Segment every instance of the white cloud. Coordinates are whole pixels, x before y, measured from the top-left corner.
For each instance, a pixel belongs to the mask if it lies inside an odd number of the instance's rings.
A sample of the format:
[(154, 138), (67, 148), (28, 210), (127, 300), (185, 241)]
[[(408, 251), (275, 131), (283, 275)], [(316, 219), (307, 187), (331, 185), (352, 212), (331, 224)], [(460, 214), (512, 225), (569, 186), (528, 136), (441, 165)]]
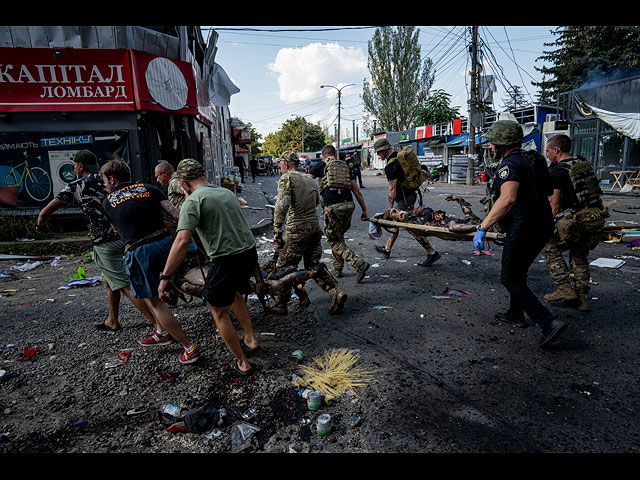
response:
[(313, 43), (301, 48), (283, 48), (277, 54), (274, 62), (268, 64), (268, 69), (277, 76), (280, 92), (280, 99), (286, 103), (290, 103), (304, 101), (321, 95), (320, 85), (329, 84), (338, 87), (342, 84), (351, 83), (356, 83), (360, 84), (368, 73), (367, 58), (363, 51), (359, 48), (350, 47), (346, 48), (335, 43), (322, 44), (318, 43)]

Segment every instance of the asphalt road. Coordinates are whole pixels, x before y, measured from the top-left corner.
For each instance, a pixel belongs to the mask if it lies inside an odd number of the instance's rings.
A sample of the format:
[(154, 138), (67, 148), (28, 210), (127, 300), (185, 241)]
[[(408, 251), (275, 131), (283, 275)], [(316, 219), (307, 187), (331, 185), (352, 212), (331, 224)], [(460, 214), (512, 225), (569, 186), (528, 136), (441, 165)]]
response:
[[(349, 245), (373, 264), (364, 283), (356, 284), (354, 271), (346, 267), (340, 286), (350, 296), (342, 314), (333, 317), (327, 314), (329, 302), (326, 294), (311, 282), (308, 289), (312, 304), (309, 310), (320, 319), (313, 338), (317, 348), (358, 348), (365, 368), (375, 371), (376, 382), (365, 391), (366, 419), (361, 426), (363, 439), (369, 452), (493, 453), (590, 452), (636, 453), (640, 451), (640, 424), (637, 420), (640, 388), (637, 375), (640, 349), (638, 320), (640, 293), (638, 253), (623, 244), (601, 243), (589, 258), (626, 256), (624, 267), (615, 269), (592, 267), (591, 312), (582, 313), (558, 303), (546, 304), (570, 326), (548, 350), (538, 348), (539, 327), (519, 329), (494, 321), (494, 312), (507, 309), (508, 295), (499, 282), (501, 247), (492, 246), (493, 256), (474, 256), (472, 242), (432, 240), (442, 258), (429, 269), (415, 265), (426, 257), (423, 250), (406, 231), (402, 231), (389, 259), (382, 258), (372, 246), (385, 244), (386, 232), (375, 242), (368, 237), (368, 223), (360, 221), (357, 207), (348, 237)], [(424, 195), (424, 204), (461, 216), (458, 204), (444, 201), (452, 193), (463, 196), (481, 218), (484, 187), (435, 183)], [(387, 185), (385, 177), (368, 171), (364, 173), (364, 194), (370, 216), (385, 210)], [(605, 195), (604, 200), (617, 202), (608, 223), (640, 223), (639, 196)], [(554, 289), (542, 254), (529, 271), (530, 287), (540, 298)], [(277, 177), (258, 177), (264, 191), (272, 195), (276, 193)], [(470, 292), (461, 296), (444, 294), (446, 287)]]

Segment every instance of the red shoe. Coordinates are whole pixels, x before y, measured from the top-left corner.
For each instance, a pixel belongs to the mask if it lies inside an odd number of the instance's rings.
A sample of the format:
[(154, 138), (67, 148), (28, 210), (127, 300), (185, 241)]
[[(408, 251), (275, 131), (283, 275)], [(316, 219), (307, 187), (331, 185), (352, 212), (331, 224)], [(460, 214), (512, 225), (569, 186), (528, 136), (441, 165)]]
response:
[(140, 341), (140, 344), (144, 346), (148, 346), (165, 345), (173, 342), (172, 338), (167, 332), (163, 335), (159, 334), (156, 330), (151, 336)]
[(188, 352), (186, 348), (184, 348), (182, 353), (179, 355), (179, 359), (180, 363), (184, 364), (188, 364), (193, 363), (198, 360), (199, 356), (200, 356), (198, 347), (194, 347), (191, 352)]

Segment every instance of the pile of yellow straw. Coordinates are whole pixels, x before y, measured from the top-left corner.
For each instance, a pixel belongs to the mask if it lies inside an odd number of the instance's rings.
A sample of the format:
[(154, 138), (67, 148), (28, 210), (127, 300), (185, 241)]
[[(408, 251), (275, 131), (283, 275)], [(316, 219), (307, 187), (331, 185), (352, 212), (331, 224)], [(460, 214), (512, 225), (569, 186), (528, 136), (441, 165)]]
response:
[(303, 372), (306, 383), (315, 390), (325, 395), (325, 400), (328, 401), (347, 391), (351, 391), (357, 395), (356, 388), (364, 387), (373, 380), (373, 372), (367, 371), (356, 365), (359, 359), (358, 350), (336, 349), (326, 350), (322, 355), (313, 359), (311, 365), (303, 365), (299, 367)]

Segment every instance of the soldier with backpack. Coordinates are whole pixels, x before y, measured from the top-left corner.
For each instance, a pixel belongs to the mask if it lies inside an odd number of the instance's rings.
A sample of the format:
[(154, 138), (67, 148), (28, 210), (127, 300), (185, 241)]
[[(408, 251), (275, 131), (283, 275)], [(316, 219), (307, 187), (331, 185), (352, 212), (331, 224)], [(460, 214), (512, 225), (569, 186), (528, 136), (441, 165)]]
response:
[(338, 159), (336, 149), (331, 145), (326, 145), (321, 152), (322, 161), (316, 162), (312, 167), (309, 174), (312, 178), (319, 178), (319, 188), (323, 210), (324, 229), (327, 241), (332, 251), (333, 270), (336, 277), (341, 278), (345, 262), (352, 266), (356, 271), (358, 283), (362, 282), (370, 265), (363, 257), (355, 253), (345, 242), (344, 235), (351, 225), (351, 221), (355, 206), (353, 199), (354, 195), (361, 208), (361, 220), (368, 217), (365, 201), (352, 172), (344, 160)]
[[(605, 219), (608, 215), (607, 209), (602, 204), (599, 183), (592, 166), (588, 160), (570, 155), (571, 141), (567, 135), (556, 135), (549, 140), (546, 151), (547, 156), (551, 163), (549, 169), (553, 186), (553, 195), (549, 198), (556, 225), (554, 235), (545, 248), (548, 269), (556, 285), (555, 291), (544, 296), (545, 300), (552, 301), (564, 300), (568, 304), (575, 307), (580, 311), (590, 311), (588, 295), (590, 277), (588, 257), (589, 252), (594, 249), (602, 238)], [(574, 286), (571, 285), (569, 268), (563, 257), (565, 251), (569, 251), (569, 258), (573, 273)]]
[[(417, 197), (420, 193), (419, 189), (425, 179), (423, 171), (420, 166), (417, 156), (411, 147), (407, 147), (396, 153), (389, 142), (385, 138), (376, 140), (374, 144), (374, 151), (386, 161), (385, 174), (389, 183), (388, 206), (389, 210), (394, 208), (400, 210), (410, 212), (414, 210)], [(418, 263), (418, 265), (426, 267), (430, 266), (440, 258), (440, 254), (433, 247), (425, 237), (422, 244), (428, 255), (425, 261)], [(391, 229), (392, 234), (388, 239), (384, 247), (377, 246), (373, 247), (386, 258), (390, 257), (391, 250), (398, 236), (399, 228)]]

